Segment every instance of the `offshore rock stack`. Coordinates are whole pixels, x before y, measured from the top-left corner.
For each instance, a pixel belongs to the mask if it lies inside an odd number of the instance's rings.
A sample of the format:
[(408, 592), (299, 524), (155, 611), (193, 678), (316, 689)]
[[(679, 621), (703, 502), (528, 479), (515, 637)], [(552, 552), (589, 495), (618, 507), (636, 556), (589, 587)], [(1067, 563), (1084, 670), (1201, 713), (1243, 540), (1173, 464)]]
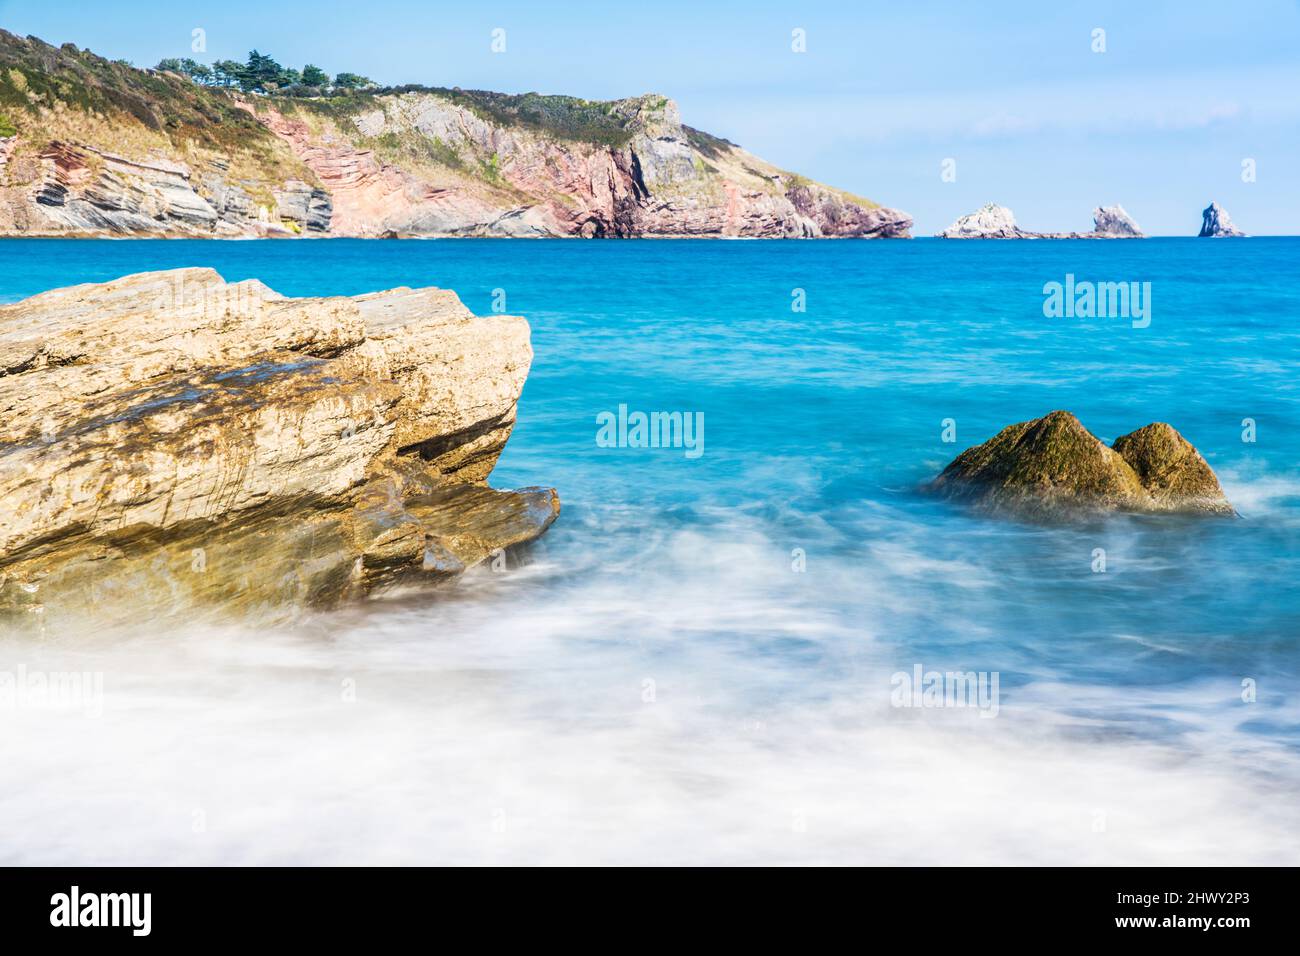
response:
[(992, 203), (987, 203), (975, 212), (961, 217), (937, 237), (951, 239), (1081, 239), (1145, 238), (1143, 233), (1121, 205), (1095, 208), (1094, 213), (1094, 231), (1087, 233), (1049, 233), (1024, 230), (1017, 225), (1014, 215), (1009, 208)]
[(1202, 212), (1202, 225), (1198, 237), (1202, 238), (1235, 237), (1246, 237), (1245, 233), (1236, 227), (1226, 211), (1214, 201)]

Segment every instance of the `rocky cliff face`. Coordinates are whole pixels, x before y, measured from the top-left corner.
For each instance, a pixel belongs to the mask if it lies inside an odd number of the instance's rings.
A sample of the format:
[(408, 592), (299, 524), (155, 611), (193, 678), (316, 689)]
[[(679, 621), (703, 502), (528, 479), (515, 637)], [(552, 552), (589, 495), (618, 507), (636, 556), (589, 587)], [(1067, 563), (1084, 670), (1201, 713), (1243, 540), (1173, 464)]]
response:
[(1056, 410), (1039, 419), (1007, 426), (991, 439), (960, 454), (927, 486), (931, 491), (966, 502), (986, 512), (1036, 519), (1066, 519), (1102, 512), (1127, 512), (1235, 515), (1212, 470), (1197, 450), (1169, 425), (1155, 422), (1118, 439), (1110, 448), (1089, 432), (1072, 413)]
[(242, 186), (226, 181), (219, 159), (197, 182), (189, 166), (162, 158), (135, 161), (89, 146), (54, 141), (46, 144), (35, 157), (34, 175), (25, 176), (29, 194), (10, 186), (4, 207), (14, 219), (9, 235), (190, 235), (223, 237), (325, 234), (329, 231), (332, 207), (327, 192), (292, 179), (271, 191), (272, 201), (260, 207)]
[(95, 621), (236, 613), (274, 619), (307, 607), (327, 607), (395, 584), (446, 579), (500, 550), (539, 536), (559, 511), (554, 490), (496, 491), (484, 484), (513, 427), (516, 405), (531, 359), (528, 324), (520, 317), (473, 317), (451, 291), (399, 289), (351, 298), (290, 299), (253, 280), (228, 285), (211, 269), (184, 269), (48, 292), (0, 309), (0, 618), (42, 626), (92, 613)]
[[(909, 217), (787, 174), (734, 146), (683, 127), (674, 102), (654, 95), (606, 104), (626, 142), (610, 144), (561, 139), (542, 131), (490, 122), (471, 106), (433, 93), (415, 92), (374, 98), (371, 108), (339, 123), (313, 123), (308, 106), (291, 118), (270, 104), (256, 113), (316, 174), (334, 199), (337, 231), (353, 235), (485, 235), (615, 237), (888, 237), (908, 235)], [(432, 143), (439, 162), (419, 170), (402, 165), (401, 155), (414, 153)]]
[(1211, 203), (1203, 212), (1203, 221), (1198, 237), (1243, 237), (1247, 235), (1233, 224), (1227, 212), (1215, 202)]
[(182, 77), (132, 69), (66, 46), (60, 49), (0, 32), (0, 114), (18, 133), (0, 141), (0, 235), (28, 235), (675, 237), (907, 237), (912, 223), (907, 215), (781, 170), (723, 140), (683, 125), (675, 102), (654, 94), (600, 104), (562, 97), (419, 89), (312, 99), (250, 96), (200, 88)]

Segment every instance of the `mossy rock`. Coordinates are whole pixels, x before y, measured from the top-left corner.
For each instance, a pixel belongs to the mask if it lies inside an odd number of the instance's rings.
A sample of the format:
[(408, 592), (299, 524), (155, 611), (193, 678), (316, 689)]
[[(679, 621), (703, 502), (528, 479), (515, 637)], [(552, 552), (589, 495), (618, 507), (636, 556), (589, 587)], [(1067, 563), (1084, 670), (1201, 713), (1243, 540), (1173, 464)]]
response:
[(1132, 468), (1158, 507), (1163, 510), (1196, 511), (1229, 514), (1235, 513), (1225, 496), (1214, 472), (1195, 448), (1168, 423), (1153, 423), (1117, 439), (1112, 446)]
[(1039, 519), (1065, 518), (1102, 512), (1234, 514), (1209, 466), (1192, 445), (1167, 424), (1154, 423), (1121, 438), (1110, 448), (1086, 429), (1072, 412), (1058, 410), (1035, 420), (1007, 426), (987, 442), (964, 451), (927, 486), (930, 491), (972, 504), (983, 511)]

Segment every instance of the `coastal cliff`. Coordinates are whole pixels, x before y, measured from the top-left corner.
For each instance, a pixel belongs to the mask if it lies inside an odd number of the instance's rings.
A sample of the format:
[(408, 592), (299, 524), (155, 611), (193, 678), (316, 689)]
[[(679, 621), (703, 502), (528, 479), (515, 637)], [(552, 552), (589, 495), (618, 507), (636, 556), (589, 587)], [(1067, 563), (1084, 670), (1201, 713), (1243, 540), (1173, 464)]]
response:
[(554, 489), (494, 490), (485, 483), (511, 432), (531, 357), (528, 322), (513, 316), (475, 317), (447, 290), (403, 288), (354, 297), (284, 298), (255, 280), (227, 284), (214, 270), (193, 267), (50, 291), (0, 309), (0, 550), (0, 621), (44, 627), (56, 621), (191, 618), (209, 613), (277, 620), (306, 608), (324, 608), (399, 584), (440, 581), (543, 533), (559, 512)]
[(67, 45), (60, 48), (0, 31), (0, 235), (269, 236), (358, 236), (885, 238), (908, 236), (912, 221), (906, 214), (777, 168), (726, 140), (683, 125), (676, 103), (656, 94), (600, 103), (567, 97), (412, 87), (311, 96), (268, 96), (200, 86), (174, 72), (136, 69)]

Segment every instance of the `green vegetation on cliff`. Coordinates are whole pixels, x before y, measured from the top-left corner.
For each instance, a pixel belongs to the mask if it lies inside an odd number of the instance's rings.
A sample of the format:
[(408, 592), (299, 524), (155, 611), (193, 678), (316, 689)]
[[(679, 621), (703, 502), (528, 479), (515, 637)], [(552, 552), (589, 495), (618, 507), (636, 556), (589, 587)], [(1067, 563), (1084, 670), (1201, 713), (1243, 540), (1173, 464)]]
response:
[(274, 138), (256, 119), (237, 107), (231, 98), (209, 91), (177, 76), (143, 71), (96, 55), (69, 44), (57, 48), (35, 38), (23, 39), (0, 29), (0, 107), (13, 125), (21, 125), (22, 112), (37, 118), (45, 111), (72, 111), (99, 117), (125, 116), (179, 144), (192, 139), (205, 146), (223, 150), (270, 142)]
[(568, 96), (528, 93), (516, 95), (474, 90), (429, 90), (445, 96), (489, 122), (503, 126), (520, 126), (549, 134), (561, 139), (618, 147), (626, 145), (633, 135), (627, 118), (616, 113), (612, 103), (586, 100)]
[(198, 85), (268, 94), (311, 96), (321, 95), (333, 89), (342, 91), (374, 87), (374, 81), (357, 74), (342, 71), (332, 80), (323, 69), (308, 63), (300, 70), (283, 66), (272, 57), (253, 49), (244, 63), (228, 60), (219, 60), (207, 65), (188, 58), (165, 58), (158, 63), (156, 70), (184, 75)]
[(287, 112), (298, 106), (338, 121), (378, 107), (380, 97), (410, 93), (426, 93), (442, 97), (496, 126), (522, 128), (546, 134), (557, 139), (619, 148), (629, 143), (634, 133), (630, 117), (619, 114), (616, 102), (590, 101), (574, 97), (533, 93), (507, 94), (486, 91), (408, 84), (326, 96), (299, 97), (295, 96), (277, 97), (276, 104)]
[[(769, 236), (873, 236), (905, 234), (910, 221), (904, 214), (876, 215), (877, 205), (786, 173), (722, 138), (681, 124), (675, 104), (657, 93), (604, 102), (535, 92), (515, 94), (420, 85), (380, 86), (346, 70), (332, 77), (312, 63), (293, 69), (255, 48), (244, 62), (166, 58), (154, 69), (138, 69), (67, 44), (61, 47), (0, 31), (0, 130), (5, 153), (4, 198), (14, 208), (12, 229), (65, 229), (68, 223), (42, 208), (67, 195), (122, 212), (110, 195), (125, 186), (103, 173), (102, 163), (129, 160), (154, 177), (180, 176), (199, 197), (176, 214), (184, 230), (216, 218), (221, 230), (254, 230), (290, 210), (317, 203), (318, 223), (330, 221), (330, 196), (345, 194), (361, 213), (344, 227), (378, 233), (398, 231), (390, 222), (459, 235), (498, 228), (511, 234), (652, 235), (718, 234)], [(400, 201), (385, 205), (371, 186), (373, 171), (402, 186)], [(154, 222), (128, 214), (117, 225), (126, 230), (154, 229)], [(674, 206), (642, 204), (653, 193), (683, 201)], [(155, 205), (167, 205), (167, 190), (156, 191)], [(299, 183), (322, 193), (308, 200)]]
[[(432, 93), (446, 98), (495, 125), (522, 127), (543, 132), (561, 139), (618, 147), (625, 145), (632, 138), (628, 117), (617, 114), (613, 103), (540, 93), (510, 94), (454, 88), (430, 87), (417, 84), (381, 87), (368, 78), (349, 72), (340, 72), (331, 81), (327, 73), (308, 63), (301, 71), (284, 67), (271, 56), (253, 49), (246, 62), (216, 61), (210, 67), (190, 59), (163, 59), (156, 70), (185, 76), (201, 86), (264, 94), (301, 101), (336, 118), (354, 113), (374, 96), (412, 92)], [(662, 109), (668, 101), (659, 96), (656, 108)], [(727, 141), (707, 137), (722, 145)]]
[[(443, 97), (495, 125), (528, 129), (564, 140), (618, 148), (626, 145), (634, 135), (633, 117), (618, 110), (619, 103), (537, 93), (511, 94), (414, 84), (382, 87), (355, 73), (341, 72), (333, 78), (311, 63), (298, 70), (284, 67), (271, 56), (253, 49), (245, 63), (218, 60), (209, 66), (187, 58), (166, 58), (153, 70), (144, 70), (82, 50), (69, 43), (57, 48), (33, 37), (21, 38), (0, 29), (0, 106), (11, 119), (19, 110), (38, 115), (41, 110), (66, 109), (99, 116), (125, 115), (179, 143), (190, 139), (213, 148), (247, 147), (271, 135), (230, 93), (253, 93), (253, 107), (261, 109), (264, 93), (289, 112), (299, 106), (338, 121), (374, 107), (377, 96), (421, 91)], [(692, 130), (692, 143), (710, 158), (730, 142)], [(654, 109), (656, 104), (648, 98), (644, 107)], [(659, 109), (668, 102), (660, 96)]]
[(728, 140), (688, 126), (683, 126), (689, 142), (694, 149), (703, 155), (711, 159), (716, 159), (737, 145)]

